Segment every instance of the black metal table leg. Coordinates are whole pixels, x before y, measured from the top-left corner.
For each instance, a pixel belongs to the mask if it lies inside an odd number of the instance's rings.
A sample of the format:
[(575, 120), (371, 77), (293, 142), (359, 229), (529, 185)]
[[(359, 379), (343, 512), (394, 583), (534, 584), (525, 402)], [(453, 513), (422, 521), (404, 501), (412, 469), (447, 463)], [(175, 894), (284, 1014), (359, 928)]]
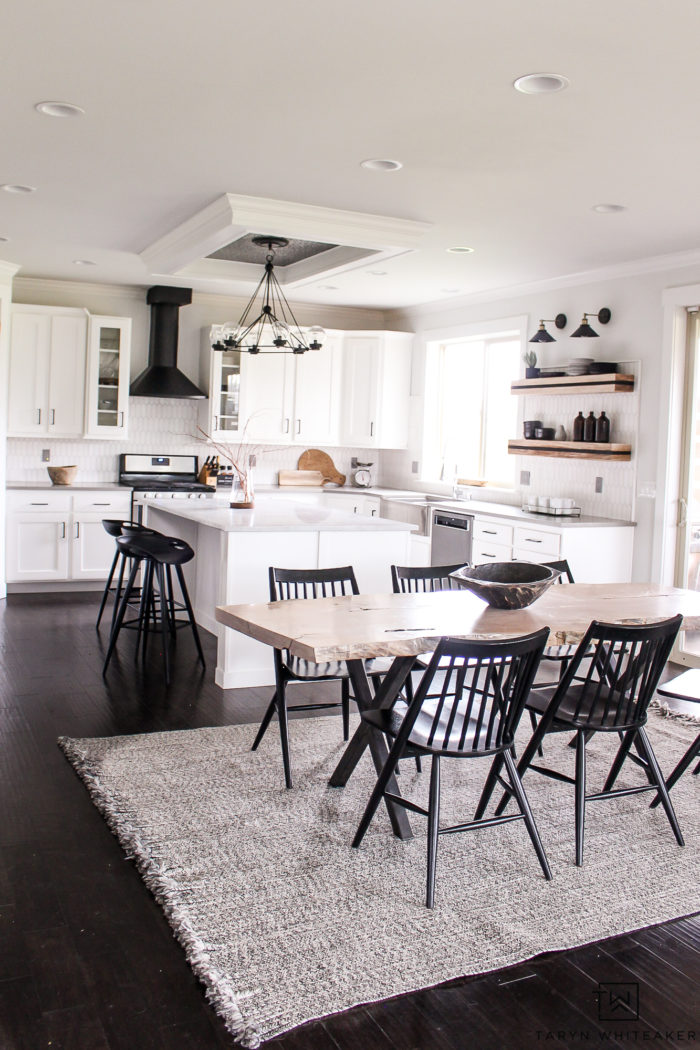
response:
[[(360, 660), (348, 660), (347, 666), (356, 702), (361, 711), (374, 708), (387, 708), (393, 704), (413, 666), (414, 657), (396, 657), (376, 694), (372, 695), (364, 662)], [(368, 745), (377, 773), (381, 771), (388, 756), (388, 749), (382, 733), (372, 730), (364, 722), (358, 728), (344, 752), (329, 781), (330, 787), (344, 787)], [(386, 805), (394, 834), (402, 840), (412, 839), (413, 833), (405, 810), (387, 800)], [(391, 793), (400, 795), (396, 780), (393, 776), (387, 786)]]

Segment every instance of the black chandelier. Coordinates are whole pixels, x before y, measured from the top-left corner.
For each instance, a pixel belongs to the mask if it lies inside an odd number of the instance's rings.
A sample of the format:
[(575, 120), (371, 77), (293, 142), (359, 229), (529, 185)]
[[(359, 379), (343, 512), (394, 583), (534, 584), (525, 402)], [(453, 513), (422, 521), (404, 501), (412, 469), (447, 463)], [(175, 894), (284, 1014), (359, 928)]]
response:
[(265, 271), (258, 284), (237, 325), (227, 325), (215, 326), (216, 341), (212, 343), (212, 349), (220, 352), (237, 349), (253, 354), (266, 353), (287, 353), (302, 354), (310, 350), (320, 350), (326, 332), (319, 326), (308, 327), (306, 339), (274, 273), (274, 249), (286, 247), (289, 243), (287, 238), (272, 236), (255, 236), (251, 239), (255, 245), (268, 248), (265, 263)]

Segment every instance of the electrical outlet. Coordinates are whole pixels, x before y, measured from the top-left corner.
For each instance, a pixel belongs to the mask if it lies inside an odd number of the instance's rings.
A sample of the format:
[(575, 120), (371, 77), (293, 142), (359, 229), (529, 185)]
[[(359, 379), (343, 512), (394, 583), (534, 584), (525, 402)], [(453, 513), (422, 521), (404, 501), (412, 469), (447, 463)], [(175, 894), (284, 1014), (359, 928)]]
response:
[(45, 463), (50, 462), (50, 449), (43, 449), (41, 453), (41, 461)]
[(530, 486), (530, 471), (524, 470), (520, 470), (520, 485), (525, 486)]
[(599, 494), (603, 492), (603, 478), (599, 476), (596, 476), (595, 481), (595, 493)]
[(419, 472), (419, 461), (412, 461), (412, 464), (411, 469), (413, 474), (418, 474)]

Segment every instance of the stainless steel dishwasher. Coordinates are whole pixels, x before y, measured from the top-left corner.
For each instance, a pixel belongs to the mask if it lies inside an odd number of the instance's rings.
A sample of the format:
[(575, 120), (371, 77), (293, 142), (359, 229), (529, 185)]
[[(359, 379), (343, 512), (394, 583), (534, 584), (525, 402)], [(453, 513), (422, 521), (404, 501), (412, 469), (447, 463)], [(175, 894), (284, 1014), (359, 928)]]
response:
[(461, 563), (471, 563), (472, 557), (473, 515), (435, 510), (433, 514), (433, 519), (431, 537), (431, 565), (445, 565)]

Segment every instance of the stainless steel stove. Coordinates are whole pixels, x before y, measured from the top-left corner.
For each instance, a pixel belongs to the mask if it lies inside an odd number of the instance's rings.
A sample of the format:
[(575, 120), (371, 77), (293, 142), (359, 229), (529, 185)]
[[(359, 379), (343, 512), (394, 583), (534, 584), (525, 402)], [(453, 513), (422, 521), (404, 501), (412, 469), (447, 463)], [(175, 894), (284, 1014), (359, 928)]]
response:
[(214, 489), (198, 481), (198, 457), (189, 455), (163, 455), (121, 454), (119, 458), (119, 484), (132, 489), (135, 497), (162, 499), (202, 499), (211, 498), (214, 494)]

